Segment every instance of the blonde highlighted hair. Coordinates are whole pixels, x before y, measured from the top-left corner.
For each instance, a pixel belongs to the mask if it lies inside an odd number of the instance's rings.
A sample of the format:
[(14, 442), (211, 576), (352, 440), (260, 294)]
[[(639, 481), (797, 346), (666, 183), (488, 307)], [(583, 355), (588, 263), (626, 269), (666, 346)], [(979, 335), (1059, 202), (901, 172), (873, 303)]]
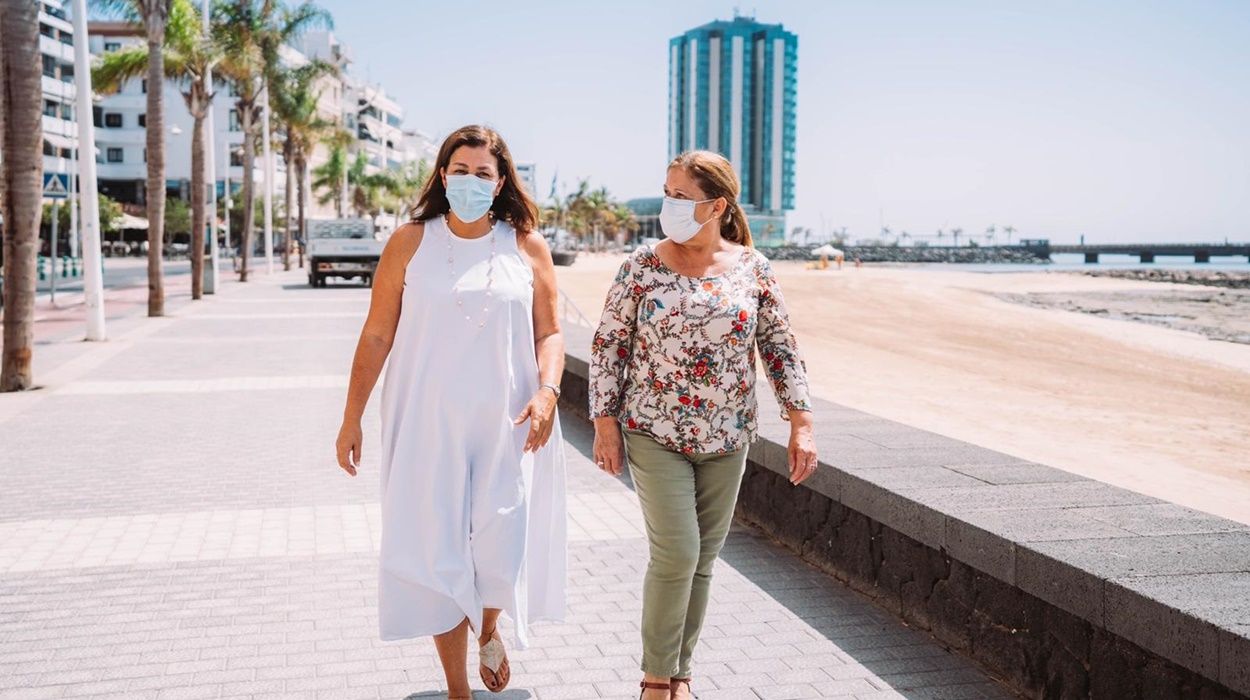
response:
[(741, 186), (735, 170), (729, 160), (717, 153), (705, 150), (693, 150), (682, 153), (671, 161), (668, 168), (680, 167), (694, 179), (707, 198), (724, 197), (728, 206), (720, 221), (720, 229), (722, 237), (730, 241), (751, 247), (753, 243), (747, 219), (739, 200)]

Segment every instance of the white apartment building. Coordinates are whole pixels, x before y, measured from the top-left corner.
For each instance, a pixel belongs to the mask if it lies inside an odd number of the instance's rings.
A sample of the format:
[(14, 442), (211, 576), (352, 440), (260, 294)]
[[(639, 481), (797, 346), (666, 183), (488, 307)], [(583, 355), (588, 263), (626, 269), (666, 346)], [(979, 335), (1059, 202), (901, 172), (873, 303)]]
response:
[(345, 116), (347, 128), (357, 134), (357, 149), (367, 155), (370, 172), (386, 169), (397, 168), (402, 165), (403, 151), (400, 144), (403, 134), (402, 124), (403, 116), (402, 108), (384, 92), (381, 86), (350, 82), (348, 86), (348, 110)]
[(425, 159), (432, 168), (437, 158), (438, 145), (434, 143), (430, 136), (420, 130), (412, 129), (404, 129), (400, 144), (400, 149), (404, 155), (404, 160), (408, 162), (418, 162)]
[[(337, 122), (358, 138), (349, 148), (352, 159), (358, 151), (366, 154), (371, 172), (428, 155), (429, 139), (419, 132), (406, 133), (402, 127), (403, 109), (378, 86), (359, 85), (350, 75), (351, 54), (330, 32), (316, 31), (307, 33), (296, 46), (282, 46), (281, 59), (293, 68), (316, 58), (338, 65), (341, 77), (326, 77), (319, 81), (318, 109), (323, 119)], [(118, 93), (98, 98), (95, 116), (100, 192), (120, 201), (137, 204), (144, 203), (146, 174), (146, 79), (136, 78), (128, 82)], [(192, 121), (178, 84), (164, 81), (167, 195), (189, 199)], [(232, 192), (238, 192), (242, 181), (242, 133), (234, 88), (224, 81), (218, 81), (214, 102), (216, 185), (219, 196), (224, 192), (224, 180), (228, 172)], [(96, 56), (131, 45), (146, 45), (139, 28), (120, 22), (91, 22), (89, 49)], [(273, 138), (276, 202), (281, 201), (287, 169), (281, 158), (281, 143)], [(319, 205), (316, 200), (318, 193), (307, 193), (308, 217), (335, 217), (334, 203)], [(309, 160), (309, 173), (328, 159), (328, 147), (318, 143)], [(253, 177), (259, 192), (265, 176), (259, 143)]]
[[(93, 115), (99, 152), (98, 180), (100, 192), (123, 203), (142, 204), (146, 201), (146, 92), (148, 87), (146, 78), (130, 79), (117, 93), (99, 97)], [(194, 122), (186, 106), (182, 93), (184, 86), (165, 80), (161, 87), (164, 93), (166, 180), (167, 196), (190, 199), (191, 145)], [(215, 80), (216, 97), (213, 101), (214, 137), (216, 171), (214, 179), (219, 195), (223, 193), (226, 174), (236, 192), (242, 183), (242, 135), (236, 103), (237, 93), (227, 81)], [(123, 22), (92, 22), (89, 26), (89, 49), (93, 55), (101, 55), (128, 46), (146, 46), (146, 41), (139, 27)], [(280, 158), (275, 156), (275, 186), (280, 194), (284, 185), (285, 167)], [(265, 172), (258, 147), (254, 175), (258, 192), (263, 185)]]
[(47, 173), (62, 173), (72, 177), (74, 165), (72, 161), (77, 144), (77, 127), (74, 117), (76, 94), (73, 48), (73, 27), (60, 0), (41, 0), (39, 16), (39, 45), (42, 65), (41, 88), (42, 93), (43, 171)]

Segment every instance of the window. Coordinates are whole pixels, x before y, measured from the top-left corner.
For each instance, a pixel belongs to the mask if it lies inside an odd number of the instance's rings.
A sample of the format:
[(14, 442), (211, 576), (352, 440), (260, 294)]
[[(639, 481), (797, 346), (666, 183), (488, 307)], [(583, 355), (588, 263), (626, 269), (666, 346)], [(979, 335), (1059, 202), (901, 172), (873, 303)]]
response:
[(142, 113), (138, 115), (138, 126), (142, 127), (146, 127), (146, 113)]
[(141, 92), (146, 94), (147, 92), (147, 79), (143, 79), (142, 81), (141, 79)]
[(58, 112), (58, 103), (51, 100), (44, 100), (43, 115), (51, 117), (56, 117)]
[(105, 42), (104, 47), (105, 52), (110, 52), (120, 50), (121, 46), (120, 42)]
[(56, 30), (52, 27), (48, 25), (40, 23), (39, 27), (41, 35), (46, 36), (50, 38), (56, 38)]
[(143, 162), (146, 163), (147, 161), (147, 147), (143, 148)]
[(73, 107), (68, 103), (61, 103), (61, 118), (69, 120), (73, 120)]
[(239, 167), (243, 166), (243, 159), (242, 154), (240, 150), (231, 150), (230, 155), (230, 165), (233, 167)]
[(240, 95), (237, 84), (233, 80), (229, 84), (229, 95), (232, 96), (236, 96), (236, 97)]
[(42, 74), (47, 77), (56, 78), (57, 76), (57, 63), (54, 57), (47, 55), (42, 55)]
[(56, 150), (46, 139), (43, 143), (43, 155), (48, 156), (56, 156)]
[(92, 110), (93, 120), (93, 125), (97, 128), (101, 128), (103, 124), (102, 123), (103, 115), (102, 108), (98, 106), (93, 106)]
[(123, 162), (123, 149), (119, 147), (109, 147), (107, 150), (107, 161), (111, 163), (118, 163)]
[(58, 37), (60, 42), (67, 45), (72, 45), (73, 39), (72, 33), (64, 31), (60, 31)]
[(104, 116), (104, 122), (106, 127), (113, 128), (120, 128), (122, 125), (122, 115), (119, 113), (106, 113)]
[(61, 80), (68, 83), (73, 81), (75, 73), (73, 64), (67, 63), (61, 65), (60, 69), (61, 71)]
[(228, 114), (228, 131), (235, 132), (242, 130), (241, 129), (238, 109), (231, 109)]

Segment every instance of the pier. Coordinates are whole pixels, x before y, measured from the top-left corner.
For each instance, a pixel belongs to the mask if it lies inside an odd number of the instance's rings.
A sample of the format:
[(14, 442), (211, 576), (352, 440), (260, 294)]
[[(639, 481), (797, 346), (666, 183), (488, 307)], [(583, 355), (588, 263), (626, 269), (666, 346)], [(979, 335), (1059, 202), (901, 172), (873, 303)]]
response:
[(1086, 263), (1095, 264), (1099, 262), (1100, 256), (1113, 254), (1137, 256), (1141, 263), (1153, 263), (1157, 256), (1191, 257), (1196, 263), (1208, 263), (1212, 257), (1227, 256), (1244, 256), (1250, 261), (1250, 243), (1138, 243), (1055, 245), (1044, 239), (1024, 240), (1020, 241), (1022, 246), (1039, 251), (1039, 255), (1049, 256), (1056, 253), (1082, 254)]

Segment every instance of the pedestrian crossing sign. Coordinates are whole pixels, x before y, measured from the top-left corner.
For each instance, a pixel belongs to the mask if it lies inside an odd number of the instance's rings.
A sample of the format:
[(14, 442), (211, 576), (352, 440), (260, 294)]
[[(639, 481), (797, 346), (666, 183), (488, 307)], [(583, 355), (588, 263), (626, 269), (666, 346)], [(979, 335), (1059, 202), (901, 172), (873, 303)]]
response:
[(43, 197), (48, 198), (63, 199), (68, 197), (68, 175), (60, 173), (43, 173)]

